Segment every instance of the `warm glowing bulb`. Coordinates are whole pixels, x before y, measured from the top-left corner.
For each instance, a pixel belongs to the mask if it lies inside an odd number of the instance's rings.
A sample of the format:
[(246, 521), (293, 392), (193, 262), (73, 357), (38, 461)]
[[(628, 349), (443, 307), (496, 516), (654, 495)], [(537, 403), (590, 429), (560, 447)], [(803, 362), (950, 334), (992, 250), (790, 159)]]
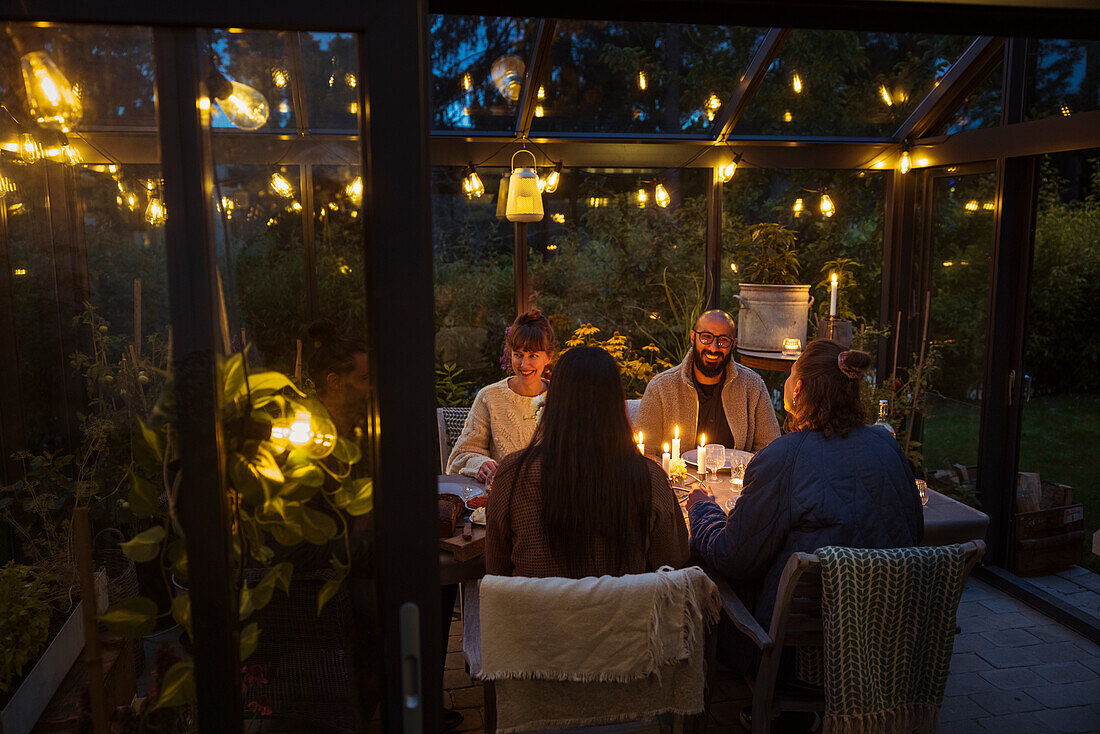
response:
[(911, 169), (911, 162), (909, 152), (905, 149), (902, 153), (898, 168), (899, 172), (904, 175), (908, 173)]
[(644, 189), (638, 189), (637, 194), (637, 200), (639, 208), (645, 208), (646, 204), (648, 200), (648, 195)]
[(973, 212), (978, 210), (980, 206), (979, 202), (976, 200), (971, 200), (966, 203), (964, 208), (968, 211)]
[(738, 269), (736, 263), (730, 263), (730, 268), (733, 273), (737, 273)]
[(302, 206), (298, 201), (295, 201), (290, 205), (290, 209), (297, 212), (302, 210)]
[(348, 106), (348, 113), (352, 115), (357, 115), (359, 112), (359, 106), (357, 102), (351, 102)]
[(138, 199), (133, 193), (129, 193), (126, 198), (126, 203), (129, 209), (132, 211), (136, 210), (138, 203)]
[(537, 98), (540, 100), (544, 100), (546, 95), (544, 86), (540, 85), (537, 92)]
[[(354, 204), (359, 205), (362, 199), (362, 192), (363, 186), (361, 177), (356, 177), (353, 181), (346, 186), (345, 191), (346, 195), (351, 199)], [(335, 205), (330, 206), (335, 212)]]
[(463, 185), (464, 191), (468, 199), (480, 198), (485, 192), (485, 187), (478, 174), (471, 168), (463, 180)]
[(272, 191), (283, 198), (292, 198), (294, 194), (294, 190), (290, 182), (280, 173), (276, 172), (271, 174), (269, 181), (269, 186)]
[(639, 70), (637, 82), (639, 89), (644, 91), (647, 87), (647, 79), (645, 73)]
[(1071, 115), (1072, 111), (1070, 107), (1065, 104), (1061, 104), (1060, 111), (1062, 115), (1067, 117)]
[[(269, 112), (267, 100), (259, 91), (247, 85), (227, 79), (227, 83), (215, 94), (218, 105), (229, 120), (235, 127), (245, 130), (255, 130), (261, 127), (267, 121)], [(220, 94), (225, 96), (216, 96)]]
[(288, 76), (286, 71), (280, 68), (276, 68), (272, 70), (272, 80), (275, 86), (279, 88), (284, 88), (288, 82)]
[(544, 116), (544, 107), (541, 105), (536, 105), (534, 112), (535, 117), (539, 117), (540, 118)]
[(161, 224), (165, 221), (166, 215), (165, 209), (162, 203), (158, 198), (152, 197), (149, 202), (144, 215), (147, 222), (153, 226), (157, 226)]
[(344, 77), (345, 84), (350, 88), (356, 88), (358, 83), (357, 77), (351, 73), (346, 73)]
[(472, 87), (472, 76), (468, 73), (464, 73), (462, 79), (462, 87), (464, 91), (469, 91)]
[(796, 198), (792, 208), (793, 213), (796, 218), (800, 217), (804, 209), (804, 203), (802, 198)]
[(16, 185), (12, 180), (0, 174), (0, 198), (9, 193), (14, 193), (16, 190)]
[(881, 85), (879, 91), (880, 95), (883, 101), (886, 106), (893, 106), (893, 101), (891, 95), (889, 91), (885, 85)]
[(987, 211), (991, 211), (995, 210), (996, 206), (995, 207), (995, 202), (991, 201), (987, 201), (982, 204), (982, 208)]
[(823, 193), (821, 196), (820, 205), (820, 209), (822, 214), (827, 217), (832, 217), (835, 213), (835, 208), (831, 199), (827, 193)]
[(707, 103), (707, 107), (712, 110), (718, 110), (721, 106), (721, 102), (716, 94), (711, 94), (708, 99)]
[(555, 213), (550, 216), (553, 222), (560, 224), (565, 224), (565, 215), (562, 213)]
[(784, 112), (784, 117), (783, 115), (784, 122), (790, 122), (793, 120), (793, 116), (791, 112), (789, 110)]
[(662, 183), (658, 183), (655, 188), (655, 193), (654, 195), (655, 201), (659, 207), (666, 208), (669, 204), (671, 200), (669, 193)]
[(21, 68), (31, 115), (44, 127), (65, 132), (71, 130), (82, 118), (82, 105), (71, 84), (46, 52), (40, 50), (25, 54), (21, 58)]
[(554, 193), (557, 189), (560, 182), (560, 168), (556, 167), (552, 171), (548, 173), (545, 179), (545, 189), (546, 193)]
[(795, 73), (792, 79), (792, 86), (793, 90), (796, 94), (801, 92), (803, 88), (802, 81), (799, 75)]
[(733, 177), (736, 171), (737, 165), (737, 161), (731, 161), (730, 163), (718, 167), (717, 172), (718, 179), (723, 183), (729, 182)]
[(210, 109), (210, 98), (206, 96), (201, 96), (198, 101), (198, 108), (203, 111), (206, 111)]
[(22, 159), (28, 163), (33, 163), (43, 158), (44, 154), (42, 146), (32, 134), (28, 133), (23, 133), (20, 140), (19, 152)]
[(838, 276), (836, 273), (832, 273), (831, 276), (831, 284), (835, 286), (838, 282)]

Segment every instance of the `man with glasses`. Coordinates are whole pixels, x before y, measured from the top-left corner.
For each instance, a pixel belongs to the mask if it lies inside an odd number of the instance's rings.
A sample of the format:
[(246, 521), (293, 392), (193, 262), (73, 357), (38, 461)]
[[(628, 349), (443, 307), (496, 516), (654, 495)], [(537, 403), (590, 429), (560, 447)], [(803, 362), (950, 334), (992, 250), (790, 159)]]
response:
[(656, 449), (672, 439), (675, 427), (679, 426), (682, 444), (685, 449), (696, 446), (699, 434), (705, 434), (707, 442), (751, 452), (757, 452), (780, 435), (779, 427), (767, 388), (755, 372), (731, 360), (733, 347), (736, 343), (736, 324), (730, 315), (720, 310), (711, 310), (700, 315), (691, 334), (691, 347), (681, 364), (654, 377), (647, 386), (639, 408), (634, 428), (643, 432), (646, 444)]

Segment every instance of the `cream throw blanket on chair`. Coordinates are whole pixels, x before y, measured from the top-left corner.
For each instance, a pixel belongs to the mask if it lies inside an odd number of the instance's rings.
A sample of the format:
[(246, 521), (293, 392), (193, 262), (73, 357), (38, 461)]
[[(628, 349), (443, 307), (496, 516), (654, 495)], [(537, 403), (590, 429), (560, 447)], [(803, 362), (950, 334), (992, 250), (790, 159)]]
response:
[(648, 574), (578, 579), (487, 576), (480, 584), (480, 662), (473, 638), (465, 642), (473, 676), (496, 682), (499, 732), (606, 724), (652, 717), (662, 713), (693, 714), (703, 711), (705, 680), (704, 644), (707, 624), (716, 622), (721, 605), (716, 587), (699, 567), (675, 570), (667, 568)]

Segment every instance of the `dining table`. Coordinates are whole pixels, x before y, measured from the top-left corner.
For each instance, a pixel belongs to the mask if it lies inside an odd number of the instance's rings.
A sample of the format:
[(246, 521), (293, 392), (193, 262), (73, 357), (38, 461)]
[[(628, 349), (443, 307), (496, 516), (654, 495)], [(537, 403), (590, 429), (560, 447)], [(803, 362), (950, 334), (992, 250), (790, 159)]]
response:
[[(931, 489), (924, 489), (927, 500), (924, 506), (924, 535), (922, 546), (948, 545), (980, 539), (984, 540), (989, 521), (988, 516), (976, 509)], [(440, 583), (444, 585), (480, 579), (485, 575), (483, 544), (479, 553), (461, 560), (456, 560), (456, 553), (444, 548), (444, 539), (441, 539), (440, 557)], [(720, 472), (715, 479), (713, 475), (704, 482), (718, 504), (728, 513), (741, 494), (741, 482), (731, 473)], [(472, 478), (457, 474), (437, 476), (437, 492), (456, 494), (464, 499), (486, 493), (485, 485)], [(699, 479), (692, 472), (688, 477), (672, 482), (675, 493), (683, 509), (686, 496)]]

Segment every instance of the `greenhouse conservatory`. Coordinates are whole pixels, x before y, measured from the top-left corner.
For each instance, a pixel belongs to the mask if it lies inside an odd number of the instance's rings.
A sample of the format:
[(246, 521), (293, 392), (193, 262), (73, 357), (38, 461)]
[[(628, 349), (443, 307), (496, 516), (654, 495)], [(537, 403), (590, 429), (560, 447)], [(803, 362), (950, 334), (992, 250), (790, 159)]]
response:
[(669, 0), (527, 9), (484, 0), (296, 4), (42, 0), (0, 7), (0, 225), (0, 481), (0, 732), (269, 732), (629, 730), (767, 732), (1100, 731), (1100, 386), (1089, 299), (1100, 301), (1100, 7), (1095, 0)]

